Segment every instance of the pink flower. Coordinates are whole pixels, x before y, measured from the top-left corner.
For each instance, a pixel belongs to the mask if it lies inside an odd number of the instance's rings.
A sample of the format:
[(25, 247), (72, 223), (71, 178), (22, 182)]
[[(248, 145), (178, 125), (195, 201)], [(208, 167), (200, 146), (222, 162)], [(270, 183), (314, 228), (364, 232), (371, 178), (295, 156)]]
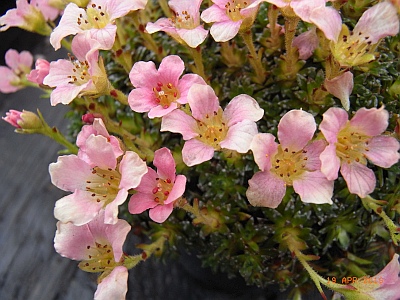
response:
[(143, 9), (147, 3), (147, 0), (92, 0), (85, 9), (78, 7), (75, 3), (71, 3), (66, 7), (63, 15), (58, 25), (54, 30), (50, 37), (50, 43), (57, 51), (61, 46), (60, 42), (63, 38), (69, 35), (84, 34), (88, 38), (94, 39), (98, 41), (100, 45), (100, 49), (106, 50), (111, 49), (114, 43), (117, 27), (115, 23), (115, 20), (126, 15), (131, 11), (141, 9)]
[(44, 59), (37, 59), (35, 65), (35, 69), (30, 72), (27, 76), (27, 79), (32, 82), (41, 85), (43, 85), (43, 81), (45, 77), (49, 74), (50, 66), (50, 62)]
[(323, 119), (320, 125), (320, 129), (329, 144), (321, 154), (321, 169), (330, 181), (337, 178), (339, 169), (348, 186), (350, 192), (364, 198), (374, 190), (376, 182), (375, 176), (373, 171), (367, 167), (367, 159), (376, 165), (385, 168), (389, 168), (398, 161), (400, 156), (398, 152), (400, 146), (397, 140), (393, 137), (381, 135), (388, 126), (388, 120), (389, 116), (388, 112), (382, 107), (380, 109), (372, 108), (370, 109), (362, 108), (358, 110), (349, 122), (348, 115), (345, 110), (338, 108), (330, 108), (323, 115)]
[(354, 84), (353, 79), (353, 74), (349, 71), (347, 71), (332, 79), (325, 79), (324, 84), (327, 91), (334, 96), (340, 99), (342, 105), (347, 112), (350, 108), (350, 104), (349, 97), (352, 92)]
[(174, 15), (172, 18), (162, 18), (153, 23), (149, 22), (146, 26), (147, 32), (151, 34), (160, 31), (166, 32), (179, 42), (187, 45), (193, 48), (195, 48), (203, 42), (207, 36), (209, 30), (205, 30), (201, 24), (200, 26), (200, 15), (199, 11), (202, 0), (171, 0), (168, 4), (172, 10)]
[(399, 255), (394, 253), (392, 260), (385, 266), (383, 270), (376, 275), (372, 277), (364, 277), (359, 279), (346, 289), (339, 291), (348, 299), (363, 299), (390, 300), (396, 300), (400, 294), (400, 284), (399, 271), (400, 273)]
[(343, 25), (342, 30), (339, 37), (335, 39), (335, 43), (331, 43), (331, 47), (332, 53), (336, 60), (344, 67), (350, 67), (360, 65), (371, 61), (375, 59), (374, 50), (375, 52), (376, 44), (383, 38), (389, 36), (395, 36), (399, 31), (399, 21), (396, 7), (387, 1), (383, 1), (366, 10), (358, 21), (351, 34), (347, 26)]
[(332, 40), (336, 40), (338, 37), (341, 29), (342, 21), (339, 12), (335, 9), (331, 7), (326, 7), (326, 0), (306, 0), (308, 1), (300, 0), (262, 0), (262, 2), (267, 2), (275, 5), (281, 9), (284, 15), (286, 14), (289, 15), (295, 14), (304, 21), (316, 25), (325, 35), (327, 39)]
[(56, 234), (54, 240), (54, 246), (56, 250), (61, 256), (80, 261), (79, 266), (82, 270), (89, 272), (102, 272), (101, 279), (95, 295), (95, 299), (124, 299), (127, 291), (127, 286), (128, 270), (123, 264), (124, 260), (122, 247), (129, 232), (132, 227), (124, 220), (118, 219), (115, 224), (104, 224), (104, 214), (101, 213), (90, 222), (81, 226), (76, 226), (71, 223), (66, 223), (58, 222)]
[(184, 70), (184, 63), (180, 57), (175, 55), (171, 55), (164, 58), (157, 71), (153, 62), (139, 62), (135, 63), (129, 75), (131, 82), (136, 89), (132, 90), (129, 95), (128, 100), (130, 107), (137, 112), (148, 112), (149, 118), (162, 117), (179, 107), (182, 104), (188, 103), (187, 97), (189, 89), (193, 84), (206, 84), (204, 80), (197, 74), (186, 74), (179, 79)]
[(102, 119), (96, 117), (91, 125), (84, 125), (79, 133), (77, 137), (76, 144), (79, 148), (78, 157), (90, 164), (91, 163), (90, 156), (91, 146), (89, 139), (96, 136), (101, 136), (105, 138), (112, 149), (115, 158), (116, 158), (124, 154), (120, 146), (120, 141), (116, 137), (109, 134), (106, 128)]
[(76, 57), (70, 57), (70, 60), (61, 59), (50, 63), (50, 70), (48, 75), (44, 78), (43, 83), (51, 87), (55, 87), (50, 96), (50, 101), (53, 106), (60, 103), (64, 104), (68, 104), (77, 97), (86, 96), (98, 97), (105, 94), (109, 94), (111, 86), (108, 80), (102, 61), (99, 61), (99, 45), (97, 41), (92, 39), (86, 39), (85, 36), (77, 36), (72, 42), (72, 51)]
[(48, 0), (31, 0), (28, 4), (28, 0), (16, 0), (16, 8), (8, 10), (6, 14), (0, 18), (0, 24), (1, 26), (0, 31), (4, 31), (11, 27), (18, 27), (29, 31), (36, 32), (43, 35), (49, 35), (51, 32), (51, 27), (47, 23), (47, 21), (51, 21), (55, 19), (59, 14), (59, 10), (53, 7), (48, 4)]
[(219, 102), (211, 86), (195, 84), (190, 88), (187, 99), (192, 112), (191, 116), (180, 110), (176, 110), (163, 117), (161, 125), (161, 131), (168, 131), (182, 134), (183, 138), (186, 142), (182, 150), (183, 160), (186, 165), (191, 166), (199, 164), (212, 158), (215, 150), (218, 151), (225, 149), (234, 150), (240, 153), (246, 153), (249, 149), (252, 138), (258, 132), (256, 123), (255, 122), (262, 118), (264, 112), (253, 98), (247, 95), (239, 95), (233, 98), (224, 110), (219, 106)]
[(144, 175), (140, 184), (134, 189), (138, 192), (132, 196), (129, 203), (129, 211), (133, 214), (138, 214), (150, 208), (149, 215), (153, 221), (160, 223), (164, 222), (172, 212), (176, 200), (182, 196), (185, 190), (186, 181), (186, 177), (182, 175), (175, 175), (176, 172), (174, 159), (169, 149), (165, 148), (161, 148), (155, 152), (153, 164), (157, 168), (157, 172), (150, 168), (148, 168), (148, 172)]
[(201, 19), (207, 23), (214, 23), (211, 27), (210, 32), (216, 42), (225, 42), (233, 38), (238, 34), (239, 30), (244, 31), (249, 29), (254, 22), (258, 10), (258, 6), (263, 0), (213, 0), (213, 5), (201, 13)]
[(327, 179), (320, 170), (320, 162), (319, 157), (326, 145), (323, 140), (311, 141), (316, 129), (315, 121), (312, 115), (302, 110), (291, 110), (282, 117), (278, 126), (278, 138), (281, 144), (276, 144), (274, 136), (268, 133), (261, 133), (256, 135), (251, 144), (251, 148), (253, 152), (255, 161), (261, 170), (261, 172), (257, 172), (249, 181), (249, 187), (246, 193), (247, 198), (252, 205), (265, 207), (276, 208), (280, 203), (286, 191), (286, 186), (293, 186), (295, 192), (299, 194), (302, 201), (308, 203), (323, 204), (325, 203), (332, 204), (333, 181)]
[(19, 53), (13, 49), (9, 49), (5, 55), (5, 61), (7, 66), (0, 66), (0, 71), (1, 75), (0, 82), (0, 92), (5, 93), (12, 93), (17, 91), (21, 89), (26, 85), (23, 84), (24, 76), (31, 71), (31, 67), (33, 62), (33, 58), (32, 54), (28, 51), (23, 51)]
[(2, 117), (2, 119), (18, 129), (35, 129), (42, 128), (43, 124), (39, 118), (35, 113), (28, 111), (23, 110), (22, 112), (15, 110), (11, 110), (8, 112), (6, 112), (6, 117)]
[[(105, 209), (104, 222), (108, 224), (116, 224), (118, 213), (118, 206), (127, 200), (128, 190), (138, 186), (143, 176), (147, 171), (146, 163), (135, 153), (131, 151), (127, 151), (121, 158), (112, 138), (107, 137), (107, 133), (101, 132), (102, 128), (101, 121), (89, 131), (94, 131), (87, 138), (79, 137), (84, 140), (83, 154), (62, 156), (59, 157), (56, 163), (50, 164), (49, 169), (52, 182), (54, 185), (63, 190), (72, 192), (72, 194), (66, 196), (57, 201), (54, 212), (56, 218), (65, 223), (70, 222), (78, 226), (88, 223), (94, 218), (103, 210)], [(84, 131), (83, 135), (88, 134)]]

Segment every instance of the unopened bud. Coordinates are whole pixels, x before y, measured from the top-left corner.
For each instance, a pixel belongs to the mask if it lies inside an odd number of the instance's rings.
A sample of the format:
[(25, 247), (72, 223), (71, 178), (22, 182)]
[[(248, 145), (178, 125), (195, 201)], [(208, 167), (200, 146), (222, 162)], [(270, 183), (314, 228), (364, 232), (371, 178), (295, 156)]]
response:
[(7, 112), (5, 117), (2, 117), (2, 119), (9, 123), (13, 126), (19, 129), (38, 129), (43, 127), (42, 121), (40, 120), (39, 116), (32, 112), (23, 110), (22, 112), (15, 110), (9, 110), (11, 111)]

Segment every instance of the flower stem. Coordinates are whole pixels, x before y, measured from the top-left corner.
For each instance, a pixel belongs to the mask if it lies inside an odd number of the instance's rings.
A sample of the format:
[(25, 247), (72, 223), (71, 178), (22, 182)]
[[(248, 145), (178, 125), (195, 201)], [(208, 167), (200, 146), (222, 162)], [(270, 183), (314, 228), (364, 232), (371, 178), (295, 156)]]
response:
[(201, 47), (199, 46), (196, 48), (192, 48), (188, 46), (187, 48), (188, 48), (193, 59), (195, 64), (195, 73), (202, 77), (208, 84), (209, 82), (208, 78), (206, 75), (204, 71), (204, 66), (203, 62), (202, 55)]
[(253, 68), (256, 74), (256, 77), (253, 77), (254, 82), (261, 84), (265, 81), (267, 74), (266, 70), (263, 66), (261, 59), (262, 55), (262, 51), (257, 52), (254, 46), (252, 34), (250, 30), (248, 30), (248, 31), (240, 33), (250, 53), (248, 57), (249, 61)]
[(386, 204), (386, 201), (382, 201), (374, 199), (370, 196), (366, 196), (366, 197), (361, 199), (364, 206), (370, 209), (371, 209), (382, 218), (385, 224), (388, 229), (393, 242), (396, 246), (398, 246), (400, 239), (400, 227), (396, 226), (394, 223), (387, 215), (380, 204)]
[(77, 154), (78, 150), (77, 146), (68, 141), (62, 133), (55, 127), (50, 127), (46, 122), (43, 117), (43, 116), (39, 110), (37, 110), (38, 114), (39, 117), (43, 125), (43, 127), (36, 132), (34, 133), (40, 133), (49, 137), (60, 144), (67, 148), (67, 151), (72, 154)]

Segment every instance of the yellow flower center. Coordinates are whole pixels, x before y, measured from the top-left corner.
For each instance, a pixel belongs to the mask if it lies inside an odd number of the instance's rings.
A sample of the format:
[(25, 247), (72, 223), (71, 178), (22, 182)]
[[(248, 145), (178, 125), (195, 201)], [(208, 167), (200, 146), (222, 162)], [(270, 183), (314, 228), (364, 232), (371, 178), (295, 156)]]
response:
[(189, 29), (193, 29), (199, 25), (200, 24), (195, 24), (194, 19), (186, 10), (180, 13), (178, 12), (174, 12), (176, 16), (172, 16), (170, 19), (170, 20), (174, 25), (177, 28)]
[(171, 104), (173, 102), (180, 98), (180, 94), (178, 89), (172, 84), (171, 83), (165, 84), (158, 82), (156, 87), (153, 88), (153, 91), (156, 97), (156, 102), (164, 108), (168, 108)]
[(90, 79), (91, 78), (88, 71), (89, 65), (87, 61), (80, 61), (76, 59), (75, 58), (75, 57), (70, 55), (70, 59), (73, 65), (72, 71), (72, 75), (68, 75), (69, 81), (70, 79), (69, 83), (72, 83), (77, 85), (81, 85), (87, 83)]
[(306, 169), (306, 162), (308, 159), (306, 150), (295, 151), (291, 151), (287, 148), (283, 149), (279, 144), (277, 153), (274, 157), (275, 160), (271, 161), (272, 165), (271, 170), (277, 177), (285, 181), (286, 185), (293, 185), (293, 181), (301, 177), (301, 176)]
[(157, 178), (157, 184), (155, 188), (154, 188), (152, 192), (154, 195), (154, 201), (162, 205), (163, 205), (165, 200), (167, 200), (168, 197), (173, 187), (173, 183), (172, 183), (171, 179), (168, 178), (164, 180), (159, 178)]
[(94, 247), (89, 245), (85, 248), (87, 248), (88, 258), (83, 260), (79, 263), (79, 268), (87, 272), (103, 272), (105, 269), (110, 268), (112, 269), (119, 265), (114, 259), (114, 254), (111, 245), (106, 243), (102, 244), (96, 242)]
[(227, 15), (232, 21), (236, 22), (242, 19), (243, 19), (243, 17), (240, 13), (240, 11), (244, 8), (248, 6), (248, 1), (238, 0), (230, 0), (232, 1), (228, 1), (225, 6)]
[(91, 196), (92, 196), (94, 200), (98, 202), (98, 203), (103, 202), (103, 207), (104, 207), (113, 201), (118, 193), (121, 176), (119, 172), (115, 170), (109, 169), (105, 170), (98, 167), (94, 167), (91, 173), (97, 175), (97, 179), (87, 180), (86, 183), (86, 191), (92, 192)]
[(79, 16), (77, 19), (77, 23), (81, 28), (85, 30), (93, 28), (99, 29), (103, 28), (110, 23), (110, 19), (107, 12), (104, 9), (101, 5), (97, 5), (93, 3), (92, 5), (86, 8), (87, 17), (81, 14)]
[(219, 143), (224, 140), (227, 134), (228, 128), (223, 118), (223, 112), (221, 108), (220, 109), (212, 114), (214, 115), (206, 115), (205, 119), (202, 121), (197, 120), (199, 136), (196, 138), (207, 145), (212, 146), (214, 149), (219, 150), (221, 149)]
[(344, 162), (350, 163), (355, 161), (365, 165), (368, 163), (364, 152), (369, 152), (368, 144), (371, 137), (357, 132), (352, 129), (348, 124), (339, 132), (336, 144), (336, 153), (339, 158)]
[(337, 43), (332, 47), (332, 52), (337, 61), (343, 66), (355, 66), (363, 64), (371, 61), (375, 59), (374, 50), (376, 45), (372, 45), (369, 39), (370, 37), (366, 35), (361, 32), (354, 33), (349, 31), (348, 27), (343, 24), (342, 30)]

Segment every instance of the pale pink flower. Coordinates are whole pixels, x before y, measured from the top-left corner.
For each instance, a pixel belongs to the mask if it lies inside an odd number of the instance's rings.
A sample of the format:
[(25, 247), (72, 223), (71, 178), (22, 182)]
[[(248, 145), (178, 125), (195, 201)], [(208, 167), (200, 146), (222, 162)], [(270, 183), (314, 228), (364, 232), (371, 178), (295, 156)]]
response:
[(388, 168), (398, 162), (400, 156), (398, 152), (400, 146), (398, 141), (393, 137), (381, 135), (388, 126), (389, 114), (382, 106), (380, 109), (374, 108), (369, 109), (363, 108), (359, 109), (349, 122), (348, 115), (345, 110), (338, 108), (330, 108), (323, 115), (323, 119), (320, 125), (320, 129), (329, 144), (321, 154), (321, 171), (331, 180), (335, 180), (338, 176), (339, 169), (348, 186), (350, 192), (363, 198), (375, 190), (376, 179), (373, 171), (367, 167), (367, 159), (374, 164), (384, 168)]
[(175, 110), (162, 118), (161, 131), (168, 131), (182, 134), (184, 140), (186, 141), (182, 151), (183, 160), (186, 165), (191, 166), (198, 164), (211, 159), (215, 151), (219, 151), (223, 149), (234, 150), (240, 153), (246, 153), (249, 149), (252, 138), (258, 132), (256, 122), (262, 118), (264, 112), (253, 98), (244, 94), (234, 97), (223, 111), (219, 105), (219, 101), (211, 87), (207, 85), (194, 84), (190, 89), (187, 98), (192, 112), (191, 116), (180, 110)]
[[(87, 162), (91, 163), (90, 157), (91, 143), (87, 147), (88, 139), (94, 136), (102, 136), (107, 140), (113, 151), (115, 158), (119, 157), (119, 156), (123, 155), (123, 151), (121, 148), (119, 139), (114, 136), (110, 135), (107, 130), (102, 119), (96, 117), (91, 125), (84, 125), (78, 135), (77, 134), (76, 144), (79, 148), (78, 157)], [(86, 152), (89, 151), (89, 154)]]
[(376, 46), (380, 41), (384, 37), (397, 35), (399, 31), (399, 21), (396, 7), (387, 1), (383, 1), (366, 10), (358, 21), (352, 32), (350, 32), (347, 26), (343, 25), (340, 35), (331, 46), (332, 53), (336, 60), (344, 67), (351, 67), (367, 63), (375, 59), (375, 55), (374, 53)]
[(250, 29), (254, 21), (258, 11), (258, 6), (263, 0), (212, 0), (214, 4), (210, 7), (202, 12), (201, 17), (202, 20), (207, 23), (214, 23), (211, 27), (210, 32), (216, 42), (225, 42), (232, 39), (238, 34), (239, 30), (244, 31)]
[(186, 181), (186, 177), (182, 175), (176, 175), (176, 165), (173, 157), (169, 149), (165, 148), (161, 148), (155, 152), (153, 164), (157, 168), (157, 172), (150, 168), (148, 168), (148, 172), (144, 175), (140, 184), (134, 189), (138, 192), (132, 196), (129, 203), (129, 211), (133, 214), (138, 214), (150, 208), (149, 215), (153, 221), (160, 223), (164, 222), (172, 212), (176, 200), (182, 196), (185, 190)]
[(43, 85), (43, 81), (45, 77), (49, 74), (50, 68), (50, 62), (44, 59), (38, 59), (36, 60), (35, 65), (35, 69), (34, 69), (27, 75), (27, 79), (32, 82), (41, 85)]
[(78, 7), (75, 3), (71, 3), (65, 8), (64, 13), (57, 27), (55, 28), (50, 37), (50, 43), (57, 51), (61, 46), (60, 42), (63, 38), (70, 35), (83, 34), (88, 38), (94, 39), (98, 41), (101, 49), (110, 50), (114, 44), (117, 28), (115, 20), (126, 15), (131, 11), (135, 10), (142, 9), (146, 6), (148, 0), (91, 0), (86, 9)]
[(261, 133), (256, 135), (251, 144), (251, 149), (253, 152), (254, 158), (261, 171), (256, 173), (249, 181), (249, 187), (246, 193), (247, 197), (251, 205), (265, 207), (276, 208), (281, 202), (285, 194), (287, 186), (293, 186), (295, 192), (299, 194), (302, 201), (307, 203), (322, 204), (327, 203), (332, 205), (333, 181), (327, 179), (320, 170), (321, 163), (319, 157), (326, 145), (323, 140), (312, 141), (316, 128), (316, 124), (312, 115), (302, 110), (291, 110), (282, 117), (278, 126), (278, 138), (281, 144), (276, 144), (274, 135), (267, 133)]
[(352, 72), (348, 71), (332, 79), (325, 79), (324, 84), (327, 91), (334, 96), (340, 99), (342, 105), (347, 112), (350, 108), (350, 104), (349, 97), (351, 95), (354, 85)]
[(124, 299), (127, 291), (127, 285), (128, 271), (124, 264), (123, 250), (122, 248), (131, 227), (125, 220), (118, 219), (115, 224), (104, 224), (104, 213), (101, 213), (90, 222), (81, 226), (76, 226), (71, 223), (66, 223), (58, 222), (54, 242), (55, 249), (61, 256), (80, 261), (79, 266), (82, 270), (89, 272), (97, 273), (102, 272), (101, 279), (95, 295), (95, 299)]
[(87, 39), (83, 36), (77, 36), (72, 42), (72, 50), (75, 57), (71, 55), (70, 60), (61, 59), (51, 62), (49, 73), (43, 80), (44, 84), (55, 88), (52, 92), (50, 98), (51, 105), (56, 105), (60, 103), (64, 104), (68, 104), (77, 97), (86, 96), (98, 97), (105, 94), (109, 94), (111, 88), (102, 60), (99, 60), (99, 45), (97, 41), (92, 39)]
[(398, 300), (400, 293), (400, 282), (399, 271), (400, 273), (399, 255), (396, 253), (388, 264), (379, 273), (372, 277), (368, 277), (368, 276), (360, 278), (352, 284), (347, 286), (344, 290), (342, 289), (341, 293), (348, 299), (391, 300)]
[(49, 5), (47, 0), (32, 0), (28, 2), (28, 0), (16, 0), (16, 8), (8, 10), (6, 14), (0, 17), (0, 31), (4, 31), (11, 27), (18, 27), (30, 31), (45, 35), (49, 35), (51, 32), (51, 27), (47, 23), (47, 21), (53, 21), (59, 14), (59, 10)]
[(149, 118), (162, 117), (179, 107), (182, 104), (187, 103), (187, 97), (189, 89), (193, 84), (206, 84), (204, 80), (197, 74), (186, 74), (180, 77), (185, 68), (184, 63), (180, 57), (175, 55), (171, 55), (164, 58), (157, 70), (153, 62), (146, 62), (140, 61), (135, 63), (129, 75), (132, 84), (135, 88), (130, 93), (128, 99), (129, 104), (132, 110), (138, 112), (148, 112)]
[(262, 0), (259, 2), (267, 2), (275, 5), (281, 9), (285, 13), (289, 15), (293, 15), (293, 13), (301, 19), (306, 22), (311, 23), (315, 25), (323, 32), (327, 39), (334, 41), (338, 38), (341, 29), (342, 21), (339, 12), (335, 9), (331, 7), (326, 7), (326, 0)]
[[(105, 210), (104, 223), (111, 224), (117, 222), (118, 210), (118, 206), (126, 201), (128, 194), (128, 190), (138, 186), (143, 176), (147, 171), (146, 163), (134, 152), (130, 151), (126, 151), (122, 158), (117, 156), (119, 152), (116, 153), (116, 146), (106, 133), (94, 132), (84, 139), (84, 154), (60, 156), (56, 163), (50, 164), (49, 169), (52, 183), (59, 188), (65, 191), (69, 191), (73, 193), (64, 197), (57, 201), (54, 211), (55, 217), (59, 220), (65, 223), (70, 222), (77, 226), (88, 223), (94, 218), (103, 210)], [(99, 121), (98, 127), (101, 129), (101, 125)]]
[(168, 4), (172, 10), (174, 15), (170, 18), (161, 18), (154, 23), (149, 22), (146, 26), (146, 31), (151, 34), (160, 31), (164, 31), (170, 35), (180, 43), (186, 44), (190, 47), (195, 48), (201, 44), (207, 36), (208, 30), (203, 29), (203, 25), (200, 25), (200, 13), (199, 11), (202, 0), (171, 0)]
[(23, 83), (24, 77), (31, 71), (31, 67), (33, 63), (33, 58), (32, 54), (28, 51), (23, 51), (19, 53), (13, 49), (9, 49), (5, 55), (5, 61), (7, 66), (0, 66), (0, 71), (1, 75), (0, 80), (0, 92), (5, 93), (12, 93), (17, 91), (26, 86)]
[(24, 110), (21, 112), (22, 111), (12, 110), (12, 109), (8, 112), (6, 112), (6, 116), (1, 118), (18, 129), (35, 129), (42, 128), (43, 126), (42, 122), (36, 114), (32, 112)]

